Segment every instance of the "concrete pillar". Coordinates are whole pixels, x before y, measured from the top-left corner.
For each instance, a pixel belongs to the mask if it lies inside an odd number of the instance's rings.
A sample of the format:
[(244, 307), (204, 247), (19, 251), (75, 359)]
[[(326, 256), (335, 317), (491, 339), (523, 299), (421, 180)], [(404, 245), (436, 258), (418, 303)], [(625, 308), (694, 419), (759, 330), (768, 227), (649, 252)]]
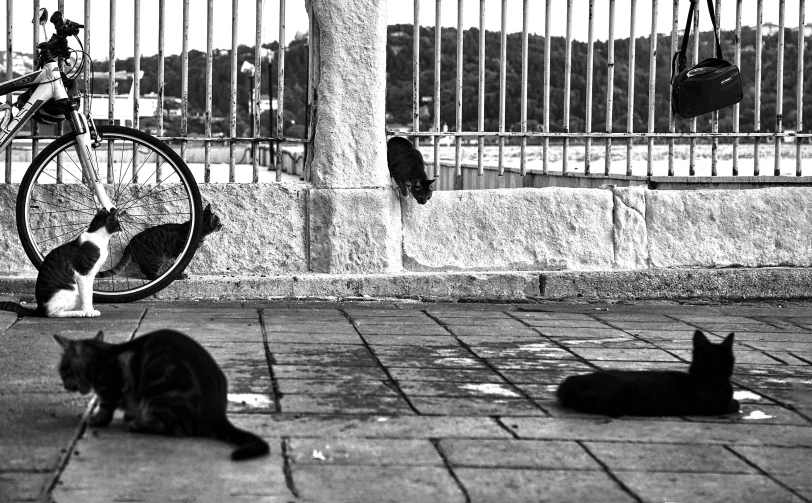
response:
[(308, 5), (314, 25), (311, 41), (315, 46), (313, 80), (315, 103), (313, 112), (314, 138), (310, 166), (314, 188), (311, 192), (309, 213), (310, 267), (313, 272), (330, 273), (391, 273), (402, 271), (401, 249), (402, 245), (400, 207), (389, 185), (385, 143), (386, 43), (386, 5), (384, 0), (309, 0)]

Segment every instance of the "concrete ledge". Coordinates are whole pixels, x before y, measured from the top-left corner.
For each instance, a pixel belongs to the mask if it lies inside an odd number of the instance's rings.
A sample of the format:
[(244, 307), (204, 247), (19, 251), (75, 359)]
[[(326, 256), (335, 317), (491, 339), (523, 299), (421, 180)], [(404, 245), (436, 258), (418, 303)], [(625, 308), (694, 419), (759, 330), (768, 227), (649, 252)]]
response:
[[(183, 300), (206, 299), (231, 300), (281, 299), (379, 299), (390, 298), (445, 301), (475, 300), (480, 301), (523, 301), (579, 299), (589, 300), (682, 299), (744, 300), (751, 299), (795, 299), (812, 298), (812, 268), (761, 268), (757, 269), (665, 269), (641, 271), (538, 271), (427, 273), (356, 275), (310, 274), (270, 276), (194, 276), (174, 283), (152, 298), (158, 300)], [(0, 277), (0, 294), (31, 300), (34, 292), (35, 278)]]
[(570, 299), (574, 298), (595, 299), (692, 299), (701, 298), (730, 300), (812, 298), (812, 268), (732, 268), (727, 269), (664, 269), (633, 271), (602, 271), (582, 272), (568, 271), (540, 273), (540, 296), (544, 299)]
[[(286, 298), (295, 299), (395, 298), (429, 300), (485, 299), (510, 300), (532, 299), (539, 293), (539, 276), (537, 272), (516, 272), (478, 273), (418, 273), (358, 275), (352, 274), (309, 274), (259, 277), (255, 276), (192, 276), (187, 280), (177, 281), (157, 294), (152, 299), (178, 300), (203, 299), (235, 300), (244, 299), (269, 299)], [(9, 295), (32, 300), (36, 278), (16, 278), (0, 277), (0, 295)]]

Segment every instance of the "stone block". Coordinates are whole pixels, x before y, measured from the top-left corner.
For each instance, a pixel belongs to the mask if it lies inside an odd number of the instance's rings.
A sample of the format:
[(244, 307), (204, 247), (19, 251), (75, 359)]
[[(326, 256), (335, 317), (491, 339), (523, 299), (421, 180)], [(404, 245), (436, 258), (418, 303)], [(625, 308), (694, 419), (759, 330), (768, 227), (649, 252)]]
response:
[(221, 219), (223, 226), (221, 230), (208, 236), (198, 250), (186, 271), (193, 274), (244, 274), (257, 275), (301, 272), (307, 270), (305, 224), (307, 188), (304, 184), (209, 184), (200, 186), (204, 204), (211, 203), (212, 209)]
[(613, 188), (614, 212), (613, 218), (614, 224), (615, 267), (621, 269), (642, 269), (648, 267), (648, 237), (646, 225), (646, 194), (647, 190), (645, 186), (634, 186)]
[(16, 199), (20, 184), (0, 184), (0, 275), (15, 276), (36, 276), (36, 270), (29, 260), (22, 247), (18, 234), (16, 223)]
[(614, 265), (612, 192), (605, 190), (546, 188), (542, 189), (502, 189), (482, 191), (437, 191), (427, 205), (419, 205), (408, 199), (403, 205), (403, 265), (410, 271), (499, 270), (611, 269)]
[(389, 189), (348, 189), (344, 190), (322, 189), (312, 189), (309, 209), (310, 215), (311, 267), (314, 272), (339, 274), (356, 273), (392, 273), (401, 271), (401, 239), (400, 208)]
[(646, 191), (646, 216), (651, 267), (660, 268), (693, 267), (711, 268), (736, 266), (747, 267), (792, 266), (809, 267), (812, 263), (812, 240), (808, 239), (812, 231), (812, 192), (807, 188), (766, 188), (740, 191), (709, 190), (689, 191)]

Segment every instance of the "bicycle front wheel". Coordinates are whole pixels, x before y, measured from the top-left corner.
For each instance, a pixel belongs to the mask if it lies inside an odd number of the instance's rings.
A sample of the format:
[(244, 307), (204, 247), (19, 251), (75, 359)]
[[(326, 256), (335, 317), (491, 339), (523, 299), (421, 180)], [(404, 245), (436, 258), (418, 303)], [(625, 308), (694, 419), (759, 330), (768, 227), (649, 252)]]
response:
[[(202, 206), (199, 190), (192, 174), (185, 162), (165, 143), (136, 129), (110, 125), (101, 125), (97, 127), (102, 142), (92, 153), (100, 170), (99, 177), (119, 214), (122, 230), (110, 239), (108, 257), (100, 270), (107, 271), (122, 265), (116, 274), (94, 280), (94, 302), (128, 302), (144, 298), (159, 291), (179, 276), (193, 257), (200, 239)], [(85, 180), (76, 150), (76, 133), (70, 133), (55, 140), (40, 152), (29, 167), (21, 183), (17, 199), (16, 213), (18, 232), (23, 246), (30, 260), (39, 269), (46, 255), (61, 244), (75, 239), (84, 231), (99, 208), (93, 187)], [(155, 228), (173, 242), (162, 247), (158, 242), (152, 254), (143, 243), (155, 243)], [(140, 245), (127, 247), (132, 242)]]

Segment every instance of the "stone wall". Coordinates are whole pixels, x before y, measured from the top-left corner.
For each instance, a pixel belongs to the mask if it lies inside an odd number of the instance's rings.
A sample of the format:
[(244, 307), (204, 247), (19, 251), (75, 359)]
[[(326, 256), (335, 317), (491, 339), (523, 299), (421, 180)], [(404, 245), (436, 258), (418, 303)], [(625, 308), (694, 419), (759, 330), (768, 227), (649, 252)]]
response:
[[(341, 190), (315, 189), (304, 184), (211, 184), (200, 187), (204, 198), (221, 217), (224, 228), (207, 239), (188, 269), (192, 274), (233, 276), (292, 275), (342, 269), (348, 274), (381, 274), (369, 272), (398, 262), (404, 266), (384, 274), (413, 272), (538, 271), (606, 271), (744, 267), (812, 267), (812, 189), (774, 188), (732, 191), (660, 191), (637, 187), (598, 189), (543, 188), (436, 192), (427, 205), (417, 205), (413, 199), (399, 200), (392, 189)], [(14, 203), (18, 185), (0, 185), (0, 276), (35, 276), (19, 243), (14, 216)]]

